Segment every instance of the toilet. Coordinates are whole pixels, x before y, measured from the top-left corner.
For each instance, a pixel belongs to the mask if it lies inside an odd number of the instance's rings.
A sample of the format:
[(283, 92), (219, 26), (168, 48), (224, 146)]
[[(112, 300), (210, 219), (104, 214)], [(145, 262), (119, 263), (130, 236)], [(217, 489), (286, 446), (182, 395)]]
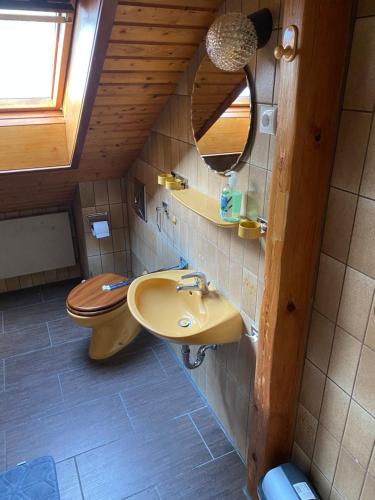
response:
[(109, 358), (131, 342), (140, 332), (141, 327), (131, 314), (127, 304), (127, 294), (128, 286), (126, 286), (108, 291), (103, 291), (102, 286), (127, 280), (126, 277), (110, 273), (105, 273), (84, 281), (73, 289), (69, 294), (66, 301), (67, 312), (74, 322), (80, 326), (93, 329), (89, 351), (89, 357), (96, 360)]

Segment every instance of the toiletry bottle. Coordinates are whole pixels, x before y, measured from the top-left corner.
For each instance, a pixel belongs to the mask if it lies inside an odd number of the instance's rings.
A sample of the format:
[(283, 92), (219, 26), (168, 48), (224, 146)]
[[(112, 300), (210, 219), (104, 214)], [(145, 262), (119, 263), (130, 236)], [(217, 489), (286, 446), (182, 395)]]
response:
[(240, 220), (241, 202), (242, 195), (241, 191), (235, 189), (237, 180), (237, 172), (232, 171), (225, 174), (229, 178), (228, 183), (223, 189), (221, 194), (220, 205), (220, 215), (222, 219), (231, 222), (237, 222)]

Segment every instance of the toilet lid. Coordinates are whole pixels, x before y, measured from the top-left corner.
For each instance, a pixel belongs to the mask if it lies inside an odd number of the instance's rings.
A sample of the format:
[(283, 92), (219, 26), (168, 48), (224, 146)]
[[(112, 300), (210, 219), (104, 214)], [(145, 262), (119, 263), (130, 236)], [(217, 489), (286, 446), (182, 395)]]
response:
[(109, 309), (113, 309), (116, 305), (126, 301), (128, 286), (123, 287), (108, 291), (103, 291), (102, 286), (129, 279), (123, 276), (110, 273), (105, 273), (89, 279), (75, 287), (69, 294), (66, 301), (68, 309), (82, 313), (90, 313), (102, 311)]

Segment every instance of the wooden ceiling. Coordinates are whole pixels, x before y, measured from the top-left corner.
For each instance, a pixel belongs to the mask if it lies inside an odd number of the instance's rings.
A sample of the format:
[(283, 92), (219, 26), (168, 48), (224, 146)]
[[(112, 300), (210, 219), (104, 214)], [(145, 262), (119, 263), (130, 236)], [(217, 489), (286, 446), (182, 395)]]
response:
[(189, 61), (213, 20), (223, 0), (153, 0), (147, 1), (133, 0), (129, 1), (119, 1), (88, 131), (79, 168), (75, 170), (7, 174), (0, 176), (0, 212), (4, 212), (71, 204), (78, 182), (121, 176), (140, 151), (154, 122), (182, 75)]

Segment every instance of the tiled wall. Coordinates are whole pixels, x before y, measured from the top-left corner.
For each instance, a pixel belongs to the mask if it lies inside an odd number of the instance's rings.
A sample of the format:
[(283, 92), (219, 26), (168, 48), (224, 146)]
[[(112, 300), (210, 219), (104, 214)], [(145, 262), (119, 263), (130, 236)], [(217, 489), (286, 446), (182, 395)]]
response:
[[(81, 274), (81, 269), (79, 263), (74, 266), (25, 275), (4, 279), (0, 279), (0, 293), (13, 291), (49, 283), (56, 282), (79, 277)], [(71, 212), (70, 207), (53, 207), (48, 209), (38, 209), (4, 213), (0, 214), (0, 220), (42, 215), (49, 213), (53, 213), (65, 211)], [(73, 243), (78, 257), (78, 248), (74, 225), (72, 224)]]
[(349, 69), (327, 211), (318, 278), (300, 397), (293, 456), (296, 462), (311, 474), (322, 499), (375, 500), (375, 304), (374, 300), (375, 280), (375, 122), (374, 118), (375, 96), (375, 1), (361, 0), (359, 4), (354, 33)]
[[(89, 277), (104, 273), (115, 273), (127, 276), (131, 271), (130, 246), (128, 227), (128, 215), (126, 199), (125, 179), (113, 179), (90, 182), (80, 183), (75, 200), (74, 209), (78, 234), (82, 267), (84, 276)], [(110, 228), (110, 237), (97, 239), (92, 234), (87, 219), (87, 214), (107, 212)]]
[[(224, 181), (222, 177), (208, 170), (197, 153), (190, 124), (190, 96), (195, 72), (203, 54), (203, 44), (191, 63), (177, 89), (160, 116), (142, 153), (128, 173), (129, 184), (134, 176), (146, 184), (148, 199), (148, 223), (144, 222), (129, 209), (133, 270), (135, 274), (140, 274), (144, 269), (152, 270), (177, 263), (181, 254), (190, 262), (190, 267), (205, 272), (210, 280), (240, 309), (244, 322), (244, 329), (249, 330), (252, 321), (257, 324), (263, 289), (263, 274), (264, 242), (240, 240), (234, 230), (220, 229), (176, 202), (167, 190), (157, 185), (157, 176), (160, 171), (175, 171), (187, 177), (191, 186), (218, 199)], [(190, 373), (205, 395), (244, 458), (246, 458), (249, 411), (255, 360), (255, 349), (249, 338), (244, 336), (239, 344), (221, 345), (216, 353), (211, 353), (201, 367)], [(248, 211), (253, 216), (267, 214), (267, 189), (271, 175), (273, 141), (270, 136), (257, 133), (253, 150), (243, 163), (239, 175), (240, 188), (249, 195)], [(260, 7), (270, 7), (274, 13), (275, 29), (268, 45), (259, 51), (250, 65), (256, 82), (257, 103), (275, 104), (277, 98), (276, 83), (276, 64), (272, 54), (278, 37), (279, 1), (227, 1), (222, 8), (228, 11), (241, 10), (248, 14)], [(160, 233), (156, 224), (156, 207), (161, 205), (163, 200), (169, 204), (170, 220), (164, 215)], [(173, 214), (178, 222), (174, 225), (171, 221)], [(180, 347), (175, 348), (179, 354)]]

